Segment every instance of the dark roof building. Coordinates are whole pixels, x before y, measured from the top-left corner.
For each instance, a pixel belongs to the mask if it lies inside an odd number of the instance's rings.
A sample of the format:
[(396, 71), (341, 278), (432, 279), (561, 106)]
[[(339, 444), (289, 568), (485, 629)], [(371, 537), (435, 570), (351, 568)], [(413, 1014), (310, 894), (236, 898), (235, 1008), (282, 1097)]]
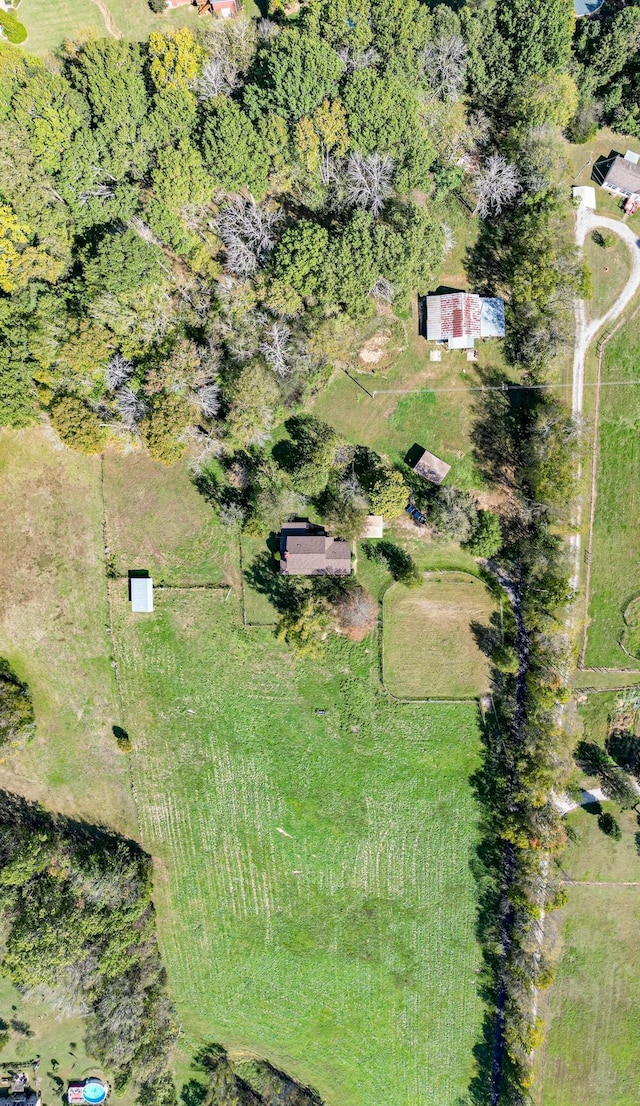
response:
[(609, 162), (606, 171), (602, 174), (599, 168), (595, 171), (601, 176), (600, 184), (607, 190), (628, 197), (640, 197), (640, 166), (638, 162), (638, 156), (629, 151), (624, 157), (618, 155)]
[(424, 450), (422, 454), (417, 461), (412, 465), (414, 472), (436, 485), (440, 485), (450, 470), (450, 466), (427, 450)]
[(351, 550), (348, 542), (335, 539), (327, 534), (322, 527), (315, 527), (307, 521), (285, 523), (281, 532), (280, 547), (280, 570), (281, 574), (310, 576), (321, 575), (349, 575), (351, 571)]
[(429, 341), (446, 341), (449, 349), (472, 349), (477, 338), (505, 337), (505, 324), (504, 303), (503, 299), (482, 297), (471, 293), (458, 292), (422, 297), (419, 304), (419, 333)]

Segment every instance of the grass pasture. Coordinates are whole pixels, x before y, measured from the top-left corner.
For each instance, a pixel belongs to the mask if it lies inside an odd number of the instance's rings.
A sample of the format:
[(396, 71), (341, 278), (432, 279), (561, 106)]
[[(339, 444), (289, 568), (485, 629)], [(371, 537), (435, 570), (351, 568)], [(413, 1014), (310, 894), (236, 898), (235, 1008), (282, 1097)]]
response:
[(429, 573), (420, 588), (408, 588), (400, 584), (393, 585), (385, 595), (383, 629), (383, 673), (385, 685), (394, 696), (403, 699), (468, 699), (482, 695), (489, 686), (489, 661), (479, 648), (475, 631), (488, 627), (491, 616), (495, 609), (495, 601), (480, 580), (464, 573)]
[(0, 440), (0, 516), (5, 522), (0, 528), (0, 655), (6, 657), (32, 689), (37, 723), (37, 736), (27, 746), (0, 764), (0, 785), (68, 814), (108, 823), (124, 833), (134, 833), (135, 820), (126, 759), (118, 752), (111, 728), (119, 716), (108, 631), (108, 618), (102, 538), (102, 504), (100, 492), (100, 460), (60, 447), (43, 428), (14, 432), (3, 430)]
[[(198, 21), (196, 9), (188, 5), (168, 10), (160, 15), (153, 14), (146, 0), (106, 0), (100, 5), (94, 0), (53, 0), (43, 7), (37, 0), (21, 0), (18, 17), (27, 29), (28, 37), (24, 44), (25, 52), (40, 56), (58, 49), (66, 39), (84, 38), (88, 33), (100, 38), (111, 34), (136, 41), (145, 40), (151, 30), (160, 30), (184, 25), (195, 27)], [(108, 15), (108, 22), (101, 11), (103, 5)]]
[[(316, 399), (313, 406), (314, 414), (332, 424), (347, 441), (362, 444), (389, 455), (394, 462), (402, 462), (410, 448), (417, 443), (437, 454), (452, 467), (447, 481), (466, 489), (482, 488), (482, 479), (472, 456), (471, 432), (474, 393), (465, 389), (481, 382), (482, 376), (494, 369), (504, 369), (500, 342), (478, 343), (478, 363), (467, 362), (464, 352), (442, 350), (442, 362), (430, 362), (429, 352), (436, 347), (418, 335), (415, 309), (404, 323), (406, 332), (404, 346), (388, 368), (374, 372), (351, 372), (353, 379), (341, 369), (336, 369), (332, 380)], [(373, 397), (364, 390), (377, 393)]]
[(597, 494), (593, 538), (591, 587), (586, 666), (637, 668), (637, 663), (625, 655), (619, 644), (626, 636), (625, 612), (640, 592), (640, 559), (638, 555), (638, 536), (640, 524), (640, 387), (636, 384), (606, 387), (607, 381), (620, 380), (637, 381), (640, 358), (640, 329), (637, 316), (626, 323), (607, 345), (603, 362), (599, 425), (599, 449), (597, 475)]
[(640, 920), (640, 887), (600, 886), (577, 886), (570, 887), (568, 904), (561, 912), (560, 924), (564, 946), (555, 981), (547, 998), (547, 1031), (543, 1057), (542, 1106), (576, 1106), (576, 1102), (597, 1103), (601, 1106), (636, 1106), (640, 1077), (640, 1054), (637, 1043), (640, 1032), (640, 1002), (638, 998), (638, 979), (640, 971), (640, 948), (637, 937)]
[(626, 242), (616, 237), (613, 245), (609, 247), (598, 245), (590, 234), (586, 239), (583, 255), (590, 269), (592, 276), (593, 295), (587, 303), (587, 314), (590, 319), (601, 318), (613, 305), (625, 287), (631, 272), (631, 253)]
[(213, 511), (198, 492), (190, 478), (184, 461), (168, 467), (152, 461), (145, 452), (126, 456), (106, 455), (104, 465), (104, 491), (107, 520), (107, 540), (118, 575), (126, 576), (129, 569), (147, 568), (155, 581), (175, 585), (224, 584), (238, 579), (236, 544), (218, 523)]
[(375, 655), (366, 642), (356, 647), (336, 638), (323, 662), (296, 662), (266, 629), (242, 629), (238, 596), (224, 603), (216, 593), (160, 592), (153, 619), (133, 620), (119, 590), (114, 596), (115, 632), (144, 842), (157, 859), (159, 877), (156, 895), (162, 948), (185, 1031), (186, 1050), (209, 1038), (264, 1057), (317, 1088), (329, 1103), (345, 1106), (453, 1106), (466, 1089), (481, 1012), (475, 990), (474, 888), (468, 861), (475, 837), (473, 800), (468, 780), (477, 756), (477, 712), (471, 705), (410, 707), (392, 704), (379, 690)]

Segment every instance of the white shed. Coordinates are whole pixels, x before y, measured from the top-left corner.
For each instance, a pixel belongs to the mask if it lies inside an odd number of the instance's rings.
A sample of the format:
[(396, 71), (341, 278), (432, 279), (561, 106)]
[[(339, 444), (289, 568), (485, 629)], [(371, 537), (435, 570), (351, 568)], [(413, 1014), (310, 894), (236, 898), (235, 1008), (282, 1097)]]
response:
[(381, 539), (384, 535), (384, 519), (382, 515), (376, 515), (368, 514), (362, 534), (362, 539)]
[(131, 596), (132, 612), (139, 613), (147, 613), (153, 611), (153, 580), (149, 577), (139, 578), (135, 577), (130, 579), (130, 592)]

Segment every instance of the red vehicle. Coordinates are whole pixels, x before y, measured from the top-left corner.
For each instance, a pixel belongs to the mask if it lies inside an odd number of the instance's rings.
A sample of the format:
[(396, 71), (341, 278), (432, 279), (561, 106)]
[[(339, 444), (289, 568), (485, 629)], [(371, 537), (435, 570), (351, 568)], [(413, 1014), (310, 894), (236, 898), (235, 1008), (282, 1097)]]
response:
[(625, 201), (624, 208), (625, 214), (631, 215), (636, 213), (640, 207), (640, 198), (631, 196)]

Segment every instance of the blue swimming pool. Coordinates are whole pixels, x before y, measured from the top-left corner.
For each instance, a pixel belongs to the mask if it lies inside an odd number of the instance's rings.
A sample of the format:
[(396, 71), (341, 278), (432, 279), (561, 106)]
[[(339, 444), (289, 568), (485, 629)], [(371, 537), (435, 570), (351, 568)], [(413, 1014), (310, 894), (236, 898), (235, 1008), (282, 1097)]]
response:
[(605, 0), (574, 0), (574, 6), (577, 16), (585, 16), (590, 15), (597, 11), (602, 5)]
[(100, 1080), (94, 1079), (89, 1079), (85, 1084), (82, 1090), (82, 1097), (89, 1106), (97, 1106), (105, 1100), (106, 1096), (106, 1089), (104, 1085)]

